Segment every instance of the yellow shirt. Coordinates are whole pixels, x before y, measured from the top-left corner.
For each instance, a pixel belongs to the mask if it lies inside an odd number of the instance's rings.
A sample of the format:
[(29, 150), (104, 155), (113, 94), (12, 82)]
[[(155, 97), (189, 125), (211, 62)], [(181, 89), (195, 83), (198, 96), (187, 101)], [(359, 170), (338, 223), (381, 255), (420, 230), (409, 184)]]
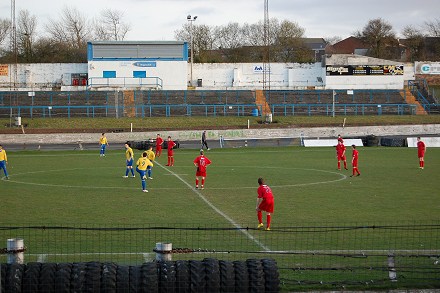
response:
[(133, 158), (134, 156), (134, 154), (132, 148), (128, 147), (126, 150), (125, 156), (126, 154), (126, 159), (129, 160)]
[(137, 160), (136, 165), (137, 165), (139, 170), (144, 170), (144, 172), (147, 168), (147, 166), (153, 166), (153, 163), (146, 157), (142, 157)]
[(101, 145), (104, 144), (108, 144), (107, 139), (107, 138), (103, 136), (104, 137), (101, 137), (99, 141)]
[(3, 148), (1, 151), (0, 149), (0, 161), (7, 161), (7, 157), (6, 152)]
[(154, 161), (155, 159), (155, 154), (152, 150), (148, 150), (143, 153), (147, 153), (147, 157), (150, 161)]

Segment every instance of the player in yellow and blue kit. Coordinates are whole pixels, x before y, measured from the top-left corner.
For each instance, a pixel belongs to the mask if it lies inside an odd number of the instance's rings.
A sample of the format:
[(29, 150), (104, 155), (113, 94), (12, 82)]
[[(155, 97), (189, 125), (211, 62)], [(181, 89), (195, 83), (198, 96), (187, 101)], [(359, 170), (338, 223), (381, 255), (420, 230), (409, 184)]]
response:
[(3, 148), (1, 144), (0, 147), (0, 171), (2, 168), (5, 176), (5, 179), (9, 179), (6, 167), (7, 163), (7, 156), (6, 152)]
[(108, 142), (106, 137), (104, 132), (103, 134), (102, 132), (102, 135), (100, 139), (99, 138), (100, 150), (100, 157), (105, 156), (105, 151), (107, 145), (108, 147)]
[[(154, 146), (150, 145), (147, 151), (143, 152), (147, 154), (147, 157), (152, 163), (155, 159), (155, 155), (156, 157), (154, 150), (153, 152), (153, 147)], [(148, 179), (153, 179), (152, 176), (152, 166), (148, 166), (147, 169)]]
[(153, 164), (147, 157), (147, 153), (144, 152), (140, 158), (137, 161), (136, 166), (137, 164), (136, 170), (140, 175), (142, 182), (142, 191), (144, 192), (148, 192), (148, 190), (146, 188), (146, 174), (147, 166), (153, 166)]
[(125, 151), (126, 161), (126, 169), (125, 176), (122, 177), (124, 178), (128, 178), (128, 175), (131, 170), (132, 178), (136, 177), (135, 176), (133, 168), (134, 156), (134, 155), (133, 151), (128, 142), (126, 144), (125, 142), (126, 153)]

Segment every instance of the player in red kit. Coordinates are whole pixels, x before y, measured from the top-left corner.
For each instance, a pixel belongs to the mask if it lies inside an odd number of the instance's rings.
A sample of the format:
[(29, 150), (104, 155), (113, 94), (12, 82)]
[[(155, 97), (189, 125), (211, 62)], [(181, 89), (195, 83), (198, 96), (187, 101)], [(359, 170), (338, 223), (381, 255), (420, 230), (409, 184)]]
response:
[(342, 134), (338, 134), (338, 139), (337, 137), (338, 143), (340, 140), (343, 144), (343, 139), (341, 135)]
[(171, 140), (171, 136), (168, 136), (167, 146), (168, 158), (168, 164), (165, 165), (168, 166), (174, 166), (174, 154), (173, 149), (176, 144)]
[(341, 166), (340, 162), (341, 160), (343, 161), (345, 170), (349, 170), (347, 168), (346, 155), (345, 157), (346, 148), (342, 141), (343, 140), (338, 140), (338, 143), (336, 147), (336, 152), (338, 163), (338, 170), (341, 170)]
[(157, 134), (156, 143), (156, 150), (155, 155), (156, 157), (160, 157), (160, 156), (162, 152), (162, 145), (164, 141), (163, 140), (160, 135), (161, 134)]
[(354, 174), (358, 174), (355, 176), (359, 176), (361, 175), (358, 169), (358, 157), (359, 153), (357, 149), (356, 151), (356, 146), (354, 145), (352, 145), (352, 175), (349, 177), (352, 177), (356, 175)]
[(207, 166), (211, 164), (211, 162), (208, 158), (204, 156), (204, 153), (202, 149), (200, 152), (200, 156), (196, 157), (193, 162), (196, 167), (197, 167), (196, 174), (196, 179), (195, 184), (196, 182), (196, 188), (199, 188), (199, 177), (201, 177), (201, 188), (203, 191), (206, 176), (206, 172)]
[(271, 215), (274, 210), (274, 199), (273, 194), (269, 186), (265, 185), (263, 177), (258, 179), (259, 187), (257, 190), (258, 195), (257, 199), (256, 206), (257, 215), (259, 223), (257, 227), (258, 229), (264, 226), (262, 219), (262, 211), (266, 211), (266, 220), (267, 224), (265, 230), (269, 231), (271, 223)]
[(417, 137), (417, 146), (418, 150), (419, 166), (420, 169), (424, 169), (424, 155), (426, 151), (426, 146), (424, 142), (422, 141), (420, 137)]

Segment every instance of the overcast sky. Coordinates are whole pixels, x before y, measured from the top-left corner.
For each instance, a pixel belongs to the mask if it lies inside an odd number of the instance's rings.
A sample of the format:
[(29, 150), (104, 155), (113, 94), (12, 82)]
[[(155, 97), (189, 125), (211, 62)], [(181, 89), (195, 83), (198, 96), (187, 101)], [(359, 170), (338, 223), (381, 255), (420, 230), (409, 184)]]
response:
[[(210, 26), (216, 26), (225, 25), (230, 22), (247, 23), (256, 23), (264, 18), (264, 0), (94, 0), (15, 0), (16, 16), (21, 9), (28, 9), (32, 15), (37, 16), (39, 24), (39, 34), (43, 31), (43, 24), (47, 24), (49, 19), (57, 20), (64, 7), (77, 8), (90, 19), (99, 16), (100, 11), (106, 8), (110, 8), (124, 12), (124, 19), (132, 26), (125, 40), (151, 41), (156, 40), (174, 40), (174, 32), (187, 22), (186, 18), (188, 14), (199, 16), (194, 24), (202, 24)], [(297, 22), (301, 27), (305, 28), (305, 37), (321, 37), (326, 38), (338, 36), (343, 39), (362, 29), (368, 21), (379, 17), (388, 21), (393, 27), (398, 37), (403, 27), (410, 25), (420, 28), (425, 22), (440, 19), (440, 0), (290, 0), (269, 0), (269, 17), (274, 17), (281, 21), (286, 20)], [(0, 0), (0, 18), (10, 18), (11, 12), (11, 0)]]

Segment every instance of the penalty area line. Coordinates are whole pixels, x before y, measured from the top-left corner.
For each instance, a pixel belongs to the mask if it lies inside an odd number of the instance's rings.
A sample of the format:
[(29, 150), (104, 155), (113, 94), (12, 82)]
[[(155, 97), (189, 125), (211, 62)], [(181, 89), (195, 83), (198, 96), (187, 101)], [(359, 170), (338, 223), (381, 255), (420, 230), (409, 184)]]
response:
[(251, 240), (264, 250), (266, 251), (270, 251), (270, 249), (254, 237), (247, 231), (243, 229), (243, 228), (227, 215), (219, 209), (205, 197), (204, 197), (202, 193), (197, 190), (190, 184), (177, 174), (161, 165), (161, 164), (157, 162), (155, 163), (168, 172), (172, 175), (173, 175), (183, 183), (190, 189), (202, 200), (210, 207), (221, 216), (224, 218), (235, 227), (248, 238)]

